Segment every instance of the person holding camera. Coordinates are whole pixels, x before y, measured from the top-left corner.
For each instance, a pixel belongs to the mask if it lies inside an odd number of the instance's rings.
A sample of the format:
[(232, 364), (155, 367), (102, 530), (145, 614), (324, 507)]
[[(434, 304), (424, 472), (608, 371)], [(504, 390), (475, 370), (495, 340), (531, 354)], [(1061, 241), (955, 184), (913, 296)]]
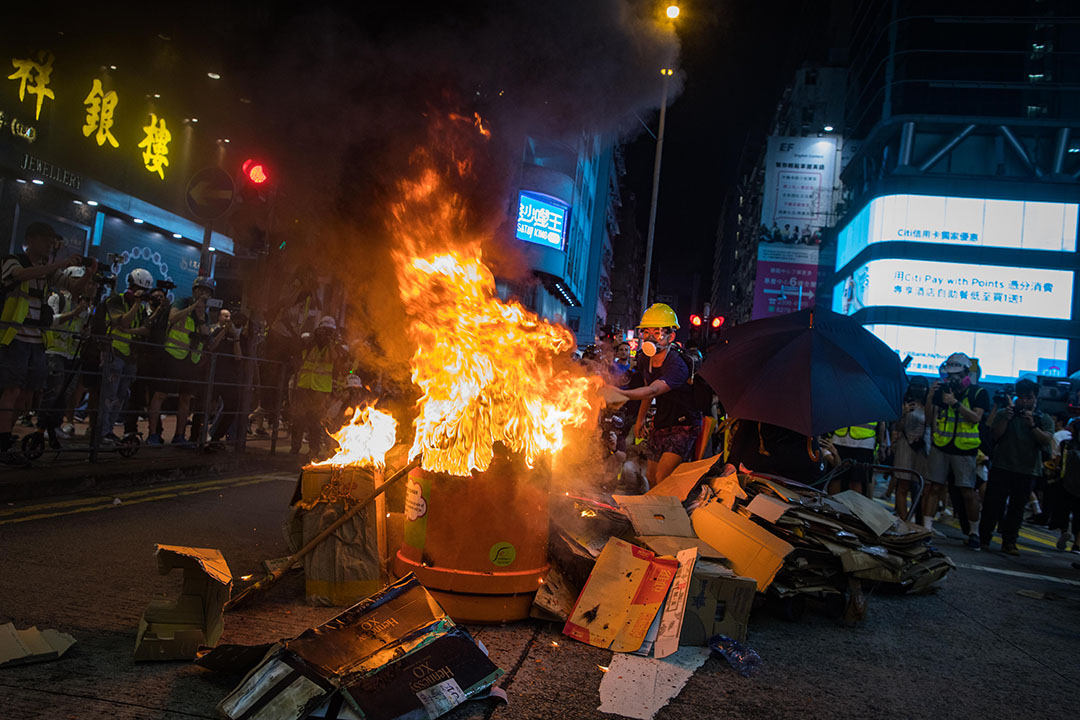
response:
[(155, 287), (149, 292), (145, 304), (146, 319), (144, 325), (135, 332), (141, 340), (135, 348), (136, 377), (131, 386), (130, 407), (125, 420), (125, 436), (138, 432), (138, 419), (141, 412), (145, 412), (152, 434), (156, 425), (160, 424), (160, 406), (153, 408), (153, 398), (162, 381), (160, 361), (164, 342), (168, 330), (169, 308), (166, 292), (176, 286), (167, 280), (158, 280)]
[(1023, 512), (1035, 483), (1043, 472), (1042, 453), (1050, 449), (1054, 429), (1052, 417), (1037, 411), (1037, 385), (1029, 379), (1023, 379), (1015, 384), (1016, 399), (996, 414), (992, 429), (995, 440), (984, 503), (982, 518), (979, 524), (979, 538), (983, 546), (989, 546), (996, 528), (1000, 531), (1003, 554), (1019, 555), (1016, 544), (1023, 518)]
[(243, 354), (241, 342), (243, 326), (247, 319), (239, 312), (234, 316), (233, 311), (223, 307), (218, 314), (217, 323), (210, 328), (210, 337), (208, 352), (216, 354), (217, 358), (215, 366), (214, 383), (211, 394), (212, 399), (220, 398), (222, 402), (222, 409), (216, 425), (210, 429), (210, 441), (219, 441), (229, 433), (238, 414), (240, 403), (240, 359)]
[(125, 292), (112, 294), (105, 302), (111, 350), (111, 356), (107, 348), (102, 363), (101, 395), (104, 409), (100, 419), (99, 436), (103, 444), (110, 445), (118, 443), (121, 439), (112, 431), (131, 394), (131, 387), (137, 373), (136, 350), (133, 346), (133, 340), (146, 334), (145, 325), (148, 315), (144, 307), (144, 299), (148, 297), (154, 282), (151, 273), (144, 268), (135, 268), (128, 274)]
[[(894, 450), (893, 467), (915, 471), (926, 480), (929, 470), (928, 444), (927, 431), (929, 427), (926, 418), (925, 406), (929, 392), (929, 383), (923, 376), (913, 376), (905, 394), (902, 415), (893, 428), (892, 435)], [(908, 501), (911, 481), (911, 476), (906, 473), (895, 473), (895, 510), (898, 517), (906, 521), (909, 511)]]
[(309, 455), (314, 458), (320, 454), (328, 436), (322, 424), (333, 388), (335, 365), (345, 358), (346, 351), (338, 337), (336, 322), (332, 316), (322, 317), (314, 333), (301, 336), (301, 363), (295, 387), (291, 396), (290, 406), (291, 420), (291, 452), (295, 454), (300, 452), (304, 434), (308, 435)]
[[(0, 296), (3, 302), (0, 312), (0, 463), (21, 464), (25, 462), (21, 455), (10, 452), (14, 441), (12, 430), (17, 414), (29, 408), (35, 392), (41, 390), (47, 378), (47, 364), (42, 330), (52, 326), (52, 313), (46, 301), (51, 287), (68, 289), (77, 294), (92, 294), (92, 278), (97, 269), (97, 261), (77, 255), (55, 261), (49, 261), (63, 239), (49, 224), (36, 221), (28, 226), (25, 233), (25, 252), (4, 256), (0, 265)], [(61, 270), (82, 265), (87, 270), (81, 279), (65, 278)]]
[(932, 426), (932, 444), (930, 448), (928, 482), (924, 490), (924, 525), (930, 530), (940, 500), (944, 499), (950, 470), (966, 511), (966, 516), (961, 516), (961, 529), (968, 537), (967, 546), (974, 551), (981, 548), (979, 536), (971, 531), (978, 524), (979, 499), (975, 490), (977, 456), (980, 446), (980, 421), (990, 408), (990, 399), (987, 391), (973, 383), (971, 358), (960, 352), (950, 355), (940, 369), (942, 380), (935, 382), (928, 396), (926, 408), (927, 420)]
[[(72, 375), (76, 373), (76, 356), (80, 351), (81, 334), (89, 317), (90, 299), (82, 296), (77, 301), (67, 289), (59, 288), (50, 295), (47, 301), (53, 317), (52, 326), (44, 332), (44, 340), (48, 374), (41, 401), (42, 411), (37, 425), (48, 434), (50, 448), (59, 449), (58, 430), (61, 426), (76, 379)], [(86, 269), (82, 264), (64, 269), (61, 273), (70, 285), (85, 277)]]
[[(198, 366), (202, 358), (202, 349), (209, 330), (208, 302), (212, 296), (215, 288), (214, 280), (204, 276), (197, 276), (192, 285), (192, 297), (175, 302), (169, 313), (168, 329), (164, 344), (165, 354), (165, 376), (171, 379), (157, 389), (151, 401), (151, 413), (155, 414), (154, 408), (160, 408), (170, 390), (175, 389), (178, 394), (176, 418), (172, 444), (187, 444), (186, 429), (194, 395), (198, 389)], [(160, 426), (157, 433), (151, 432), (146, 444), (159, 445), (163, 442)]]

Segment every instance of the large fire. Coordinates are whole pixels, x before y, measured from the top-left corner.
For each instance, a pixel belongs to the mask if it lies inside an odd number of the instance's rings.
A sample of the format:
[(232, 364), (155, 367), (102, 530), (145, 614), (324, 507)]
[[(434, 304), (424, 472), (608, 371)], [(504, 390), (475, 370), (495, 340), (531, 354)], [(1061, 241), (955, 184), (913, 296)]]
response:
[[(542, 319), (516, 302), (499, 300), (492, 271), (484, 264), (479, 239), (465, 236), (463, 199), (448, 189), (430, 166), (414, 181), (401, 182), (401, 200), (395, 205), (392, 227), (401, 250), (395, 254), (401, 296), (408, 316), (407, 334), (417, 347), (411, 360), (412, 380), (422, 390), (410, 455), (422, 454), (423, 469), (461, 476), (488, 469), (498, 443), (531, 466), (540, 455), (562, 449), (565, 427), (582, 425), (592, 417), (601, 380), (585, 376), (568, 361), (576, 342), (570, 330)], [(451, 168), (463, 173), (469, 172), (464, 154), (453, 152)], [(485, 139), (489, 134), (477, 117), (476, 126)]]
[(352, 420), (331, 436), (340, 444), (339, 450), (331, 457), (320, 462), (313, 462), (312, 465), (357, 466), (376, 468), (382, 468), (385, 463), (385, 456), (395, 444), (397, 423), (393, 416), (371, 407), (364, 406), (356, 408)]

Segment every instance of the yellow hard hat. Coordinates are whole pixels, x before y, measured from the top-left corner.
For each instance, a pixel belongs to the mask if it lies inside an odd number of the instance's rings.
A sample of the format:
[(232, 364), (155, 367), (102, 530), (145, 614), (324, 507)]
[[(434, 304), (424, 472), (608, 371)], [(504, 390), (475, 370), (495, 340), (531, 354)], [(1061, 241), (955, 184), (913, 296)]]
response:
[(655, 303), (645, 310), (638, 325), (639, 328), (662, 328), (673, 327), (677, 329), (680, 327), (676, 314), (672, 308), (666, 304), (662, 303)]

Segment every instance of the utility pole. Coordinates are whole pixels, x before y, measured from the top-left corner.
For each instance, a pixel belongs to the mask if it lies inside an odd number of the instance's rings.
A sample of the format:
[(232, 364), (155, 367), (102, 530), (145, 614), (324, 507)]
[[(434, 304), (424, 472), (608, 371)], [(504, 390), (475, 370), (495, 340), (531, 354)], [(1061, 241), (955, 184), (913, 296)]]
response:
[(665, 68), (660, 70), (662, 75), (662, 101), (660, 107), (659, 123), (657, 135), (649, 219), (647, 235), (646, 252), (641, 303), (641, 315), (649, 305), (649, 289), (651, 277), (651, 269), (655, 230), (655, 222), (657, 211), (657, 204), (664, 136), (669, 80), (673, 73), (673, 69)]

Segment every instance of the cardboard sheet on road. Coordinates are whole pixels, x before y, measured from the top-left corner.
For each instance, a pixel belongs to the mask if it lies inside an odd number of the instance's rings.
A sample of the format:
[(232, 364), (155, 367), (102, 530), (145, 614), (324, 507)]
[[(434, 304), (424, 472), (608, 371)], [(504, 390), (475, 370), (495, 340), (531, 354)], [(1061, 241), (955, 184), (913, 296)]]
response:
[(711, 651), (707, 648), (680, 648), (678, 652), (664, 659), (648, 658), (634, 655), (618, 654), (613, 657), (608, 670), (601, 681), (599, 692), (601, 703), (597, 709), (601, 712), (614, 714), (639, 720), (649, 720), (679, 693), (696, 670), (701, 667), (708, 658)]
[(613, 495), (613, 499), (628, 516), (636, 534), (642, 536), (661, 536), (694, 537), (694, 532), (689, 518), (679, 499), (673, 496), (653, 496)]
[(689, 493), (701, 478), (712, 466), (720, 458), (720, 454), (712, 457), (689, 463), (684, 463), (678, 466), (668, 477), (646, 492), (646, 497), (661, 496), (674, 496), (681, 502), (687, 499)]
[(53, 629), (39, 631), (35, 626), (22, 630), (17, 630), (12, 622), (0, 627), (0, 667), (5, 667), (52, 660), (59, 658), (77, 641), (71, 636)]
[(840, 502), (859, 518), (875, 535), (880, 536), (893, 526), (898, 519), (882, 505), (871, 499), (851, 490), (846, 490), (831, 496), (836, 500)]
[(662, 604), (678, 568), (678, 562), (673, 558), (657, 557), (653, 552), (616, 538), (610, 538), (601, 553), (563, 629), (564, 634), (596, 647), (609, 648), (618, 652), (632, 652), (640, 648)]
[(788, 503), (763, 493), (758, 493), (746, 508), (755, 515), (771, 523), (776, 523), (785, 512), (796, 507)]
[(730, 510), (721, 503), (713, 501), (695, 510), (691, 518), (694, 529), (700, 538), (724, 554), (737, 574), (755, 579), (758, 591), (764, 591), (772, 581), (783, 564), (783, 559), (793, 550), (793, 546), (741, 515)]

